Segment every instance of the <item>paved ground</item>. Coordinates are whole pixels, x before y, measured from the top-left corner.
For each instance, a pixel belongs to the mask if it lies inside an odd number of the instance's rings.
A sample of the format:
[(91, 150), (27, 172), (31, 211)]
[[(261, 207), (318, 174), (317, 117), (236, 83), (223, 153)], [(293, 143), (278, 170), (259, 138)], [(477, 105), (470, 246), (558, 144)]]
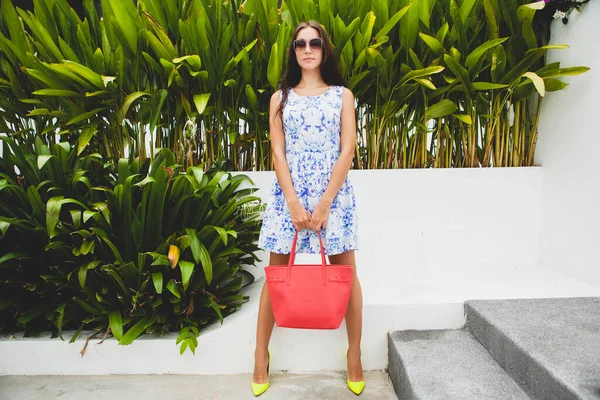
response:
[[(0, 376), (0, 400), (48, 400), (52, 399), (69, 400), (133, 399), (140, 400), (158, 399), (163, 400), (239, 400), (255, 398), (250, 389), (251, 374), (240, 374), (236, 375), (135, 375), (105, 376)], [(358, 399), (385, 400), (396, 399), (391, 382), (386, 371), (369, 371), (365, 373), (366, 387), (359, 398), (347, 388), (345, 381), (345, 372), (337, 372), (313, 374), (272, 373), (270, 387), (259, 399), (296, 400)]]

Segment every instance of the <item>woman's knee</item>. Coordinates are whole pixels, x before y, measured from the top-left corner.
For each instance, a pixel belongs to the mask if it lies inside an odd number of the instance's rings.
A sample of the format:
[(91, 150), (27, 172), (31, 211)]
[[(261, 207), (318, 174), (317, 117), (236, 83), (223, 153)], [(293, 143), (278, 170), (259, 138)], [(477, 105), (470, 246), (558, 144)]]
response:
[(354, 250), (350, 250), (345, 252), (333, 255), (329, 255), (328, 257), (331, 264), (345, 265), (349, 265), (356, 266), (355, 258), (355, 254)]
[(282, 254), (271, 252), (270, 254), (270, 258), (269, 265), (283, 265), (288, 263), (290, 254)]

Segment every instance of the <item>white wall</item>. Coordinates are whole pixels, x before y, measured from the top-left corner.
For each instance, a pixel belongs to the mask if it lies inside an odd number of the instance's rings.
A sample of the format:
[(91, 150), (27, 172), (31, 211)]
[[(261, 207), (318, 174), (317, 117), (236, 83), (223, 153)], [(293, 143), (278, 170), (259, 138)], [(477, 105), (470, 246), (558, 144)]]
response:
[[(390, 170), (368, 171), (352, 170), (348, 175), (354, 187), (358, 205), (359, 247), (357, 253), (357, 269), (366, 303), (374, 304), (427, 303), (462, 301), (472, 298), (490, 298), (530, 297), (531, 293), (509, 285), (498, 291), (489, 292), (488, 285), (499, 279), (517, 277), (517, 270), (534, 269), (538, 264), (540, 224), (541, 182), (541, 168), (527, 168)], [(269, 172), (256, 172), (248, 174), (261, 189), (257, 194), (265, 200), (275, 173)], [(301, 255), (296, 259), (318, 263), (318, 256)], [(260, 256), (264, 261), (260, 266), (267, 265), (268, 255), (261, 252)], [(251, 271), (260, 277), (263, 273), (262, 268)]]
[[(387, 335), (390, 331), (412, 329), (459, 329), (465, 322), (463, 302), (468, 299), (599, 296), (600, 290), (560, 274), (538, 267), (542, 168), (523, 168), (350, 171), (349, 176), (355, 188), (358, 206), (359, 228), (358, 273), (363, 289), (363, 328), (361, 344), (364, 369), (369, 370), (387, 368)], [(225, 320), (223, 326), (217, 323), (201, 331), (196, 357), (188, 353), (180, 356), (175, 341), (176, 333), (163, 338), (144, 336), (129, 346), (120, 346), (111, 337), (101, 344), (91, 341), (84, 358), (79, 354), (89, 333), (83, 333), (74, 345), (68, 343), (72, 333), (65, 333), (65, 342), (45, 336), (38, 339), (0, 337), (0, 375), (97, 374), (149, 374), (164, 373), (181, 374), (248, 373), (252, 371), (259, 297), (264, 280), (247, 289), (251, 301)], [(295, 372), (341, 370), (345, 369), (346, 329), (344, 321), (339, 329), (328, 331), (275, 328), (270, 345), (275, 369)], [(260, 189), (257, 195), (266, 198), (274, 176), (273, 172), (247, 173)], [(266, 253), (260, 252), (264, 261), (251, 271), (260, 278), (267, 263)], [(298, 261), (319, 262), (319, 255), (299, 255)]]
[[(539, 266), (542, 190), (541, 185), (542, 167), (524, 168), (351, 171), (349, 176), (355, 188), (358, 206), (359, 228), (358, 273), (363, 289), (363, 332), (361, 344), (364, 369), (369, 370), (387, 368), (387, 335), (390, 331), (412, 329), (458, 329), (465, 324), (463, 301), (470, 299), (600, 296), (600, 289)], [(114, 338), (109, 338), (102, 344), (97, 340), (91, 342), (84, 358), (79, 354), (89, 333), (82, 334), (75, 344), (67, 343), (73, 332), (65, 333), (65, 342), (44, 335), (39, 339), (23, 338), (21, 334), (10, 337), (0, 337), (0, 375), (107, 374), (181, 374), (248, 373), (252, 371), (259, 295), (264, 280), (247, 289), (251, 301), (225, 320), (223, 326), (217, 323), (201, 331), (196, 357), (188, 353), (180, 356), (175, 341), (176, 333), (161, 339), (150, 335), (138, 339), (130, 346), (119, 346)], [(344, 321), (339, 329), (328, 331), (275, 328), (270, 346), (275, 361), (274, 368), (293, 372), (339, 370), (345, 369), (346, 329)], [(261, 190), (256, 194), (266, 199), (275, 174), (271, 172), (247, 173)], [(260, 252), (263, 262), (251, 271), (260, 278), (267, 263), (266, 253)], [(319, 263), (319, 255), (300, 255), (297, 261)]]
[[(539, 266), (542, 168), (526, 168), (351, 171), (349, 175), (355, 188), (358, 205), (359, 227), (358, 273), (363, 289), (363, 332), (361, 344), (364, 369), (382, 369), (387, 367), (387, 335), (390, 331), (412, 329), (459, 329), (465, 322), (463, 302), (468, 299), (599, 296), (600, 289)], [(138, 339), (130, 346), (119, 346), (114, 338), (109, 338), (101, 344), (96, 340), (91, 341), (84, 358), (79, 353), (90, 333), (83, 333), (75, 344), (68, 344), (73, 332), (65, 333), (66, 342), (44, 335), (38, 339), (23, 338), (21, 334), (10, 337), (0, 337), (0, 375), (109, 374), (184, 374), (247, 373), (252, 372), (257, 316), (262, 279), (247, 290), (251, 301), (225, 320), (223, 326), (218, 323), (202, 330), (196, 357), (188, 352), (181, 356), (175, 343), (176, 333), (160, 338), (148, 335)], [(275, 328), (270, 345), (275, 369), (295, 372), (341, 370), (345, 369), (346, 329), (344, 321), (339, 329), (328, 331)], [(248, 173), (260, 189), (258, 195), (267, 196), (273, 177), (273, 172)], [(260, 278), (267, 261), (266, 253), (261, 252), (264, 261), (251, 271)], [(318, 255), (300, 255), (298, 261), (319, 262)]]
[(550, 51), (548, 62), (560, 61), (562, 66), (587, 66), (592, 68), (585, 74), (563, 79), (571, 85), (561, 92), (550, 93), (543, 102), (535, 164), (542, 165), (542, 202), (541, 265), (580, 280), (600, 287), (600, 168), (598, 162), (600, 146), (600, 100), (600, 54), (598, 41), (600, 37), (600, 1), (592, 1), (584, 5), (581, 13), (574, 11), (567, 26), (558, 21), (553, 22), (551, 44), (569, 44), (570, 49)]

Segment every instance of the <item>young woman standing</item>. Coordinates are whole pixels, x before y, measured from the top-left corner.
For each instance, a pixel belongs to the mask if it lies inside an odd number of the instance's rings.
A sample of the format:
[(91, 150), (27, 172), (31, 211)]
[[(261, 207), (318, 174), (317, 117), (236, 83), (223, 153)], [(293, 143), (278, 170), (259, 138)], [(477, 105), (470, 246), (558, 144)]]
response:
[[(352, 186), (347, 177), (355, 153), (356, 129), (354, 98), (352, 92), (346, 88), (327, 34), (317, 21), (302, 22), (296, 27), (288, 50), (287, 69), (283, 75), (279, 89), (270, 99), (270, 131), (276, 178), (273, 183), (259, 238), (259, 247), (270, 252), (270, 266), (287, 264), (294, 235), (298, 232), (297, 253), (321, 253), (317, 231), (321, 232), (324, 248), (331, 264), (354, 265), (353, 283), (345, 317), (349, 344), (347, 354), (347, 385), (355, 394), (361, 394), (365, 384), (361, 361), (362, 309), (362, 290), (356, 273), (357, 225), (356, 203)], [(270, 355), (268, 346), (275, 321), (272, 310), (267, 286), (265, 282), (260, 299), (252, 390), (256, 397), (268, 389)]]

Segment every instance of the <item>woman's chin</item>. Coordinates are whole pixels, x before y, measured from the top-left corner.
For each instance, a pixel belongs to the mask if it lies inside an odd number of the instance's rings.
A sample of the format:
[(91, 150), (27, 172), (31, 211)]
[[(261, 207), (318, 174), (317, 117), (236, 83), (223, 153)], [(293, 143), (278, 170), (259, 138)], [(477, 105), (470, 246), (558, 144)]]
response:
[(313, 61), (314, 62), (307, 62), (299, 63), (300, 67), (305, 70), (312, 70), (317, 69), (320, 67), (317, 63)]

